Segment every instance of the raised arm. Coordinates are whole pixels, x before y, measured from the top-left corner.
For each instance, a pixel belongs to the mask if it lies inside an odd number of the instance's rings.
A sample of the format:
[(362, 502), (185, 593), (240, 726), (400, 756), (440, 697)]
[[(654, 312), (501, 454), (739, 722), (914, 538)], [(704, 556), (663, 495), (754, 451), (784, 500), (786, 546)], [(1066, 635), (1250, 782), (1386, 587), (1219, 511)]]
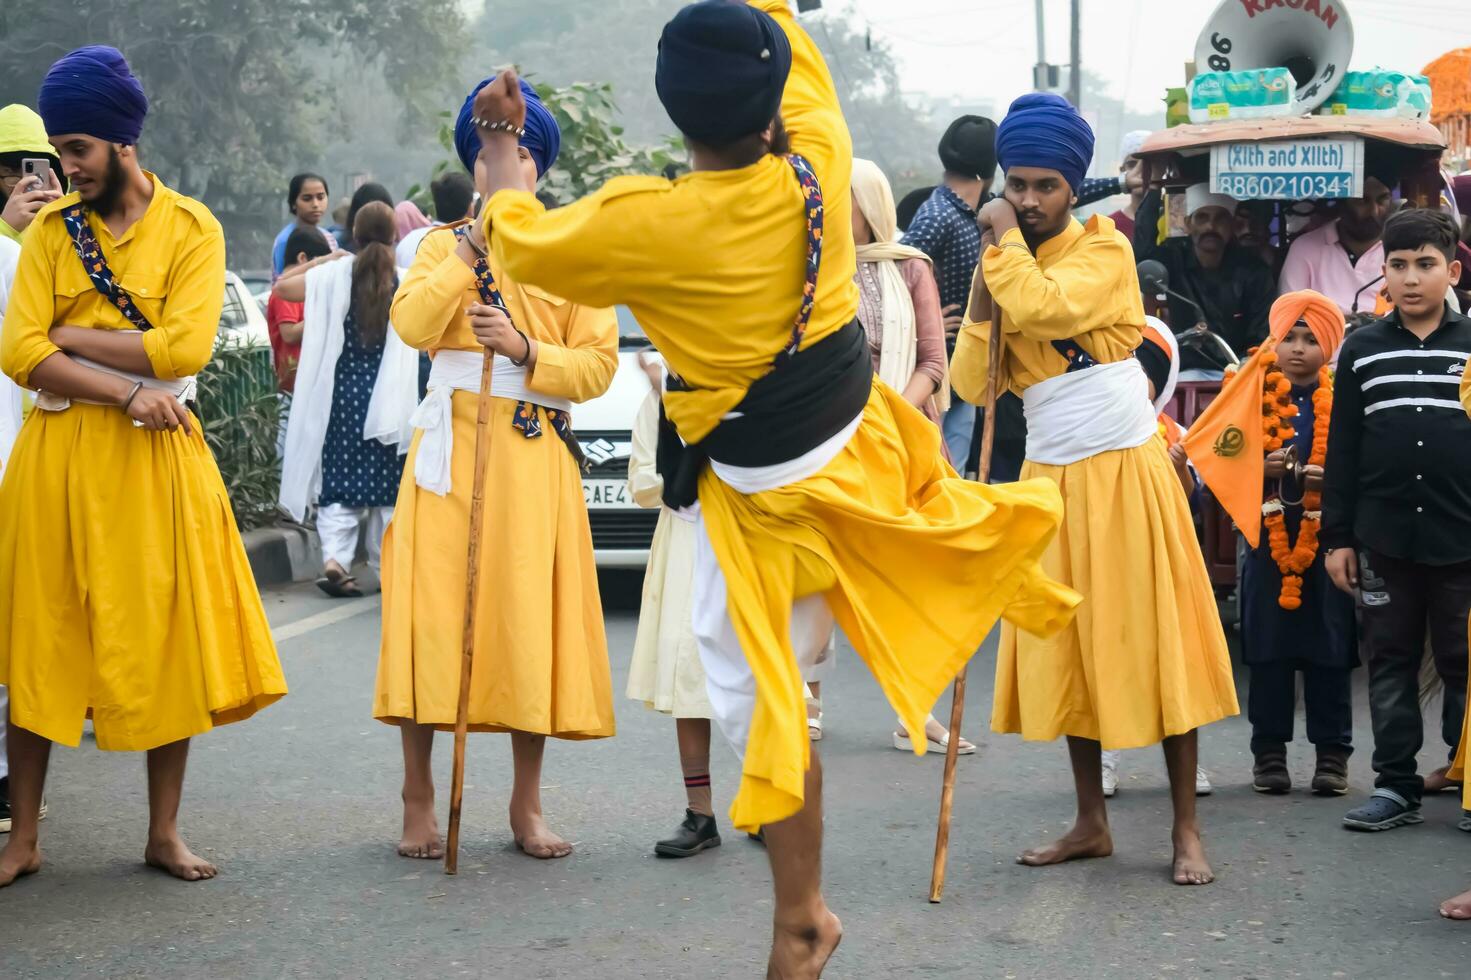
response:
[(750, 5), (770, 15), (787, 35), (792, 51), (792, 62), (781, 104), (781, 114), (793, 151), (807, 158), (823, 181), (824, 189), (835, 195), (841, 190), (844, 195), (851, 180), (852, 140), (842, 112), (834, 81), (817, 45), (798, 23), (788, 0), (749, 0)]
[(531, 194), (524, 191), (502, 191), (491, 198), (485, 210), (486, 232), (498, 264), (515, 281), (534, 284), (571, 301), (594, 307), (610, 307), (625, 301), (668, 272), (658, 265), (659, 249), (652, 247), (648, 228), (657, 208), (658, 197), (668, 192), (672, 184), (660, 177), (629, 176), (616, 178), (594, 194), (550, 212)]
[(463, 315), (466, 291), (474, 285), (474, 273), (458, 252), (454, 233), (450, 231), (434, 231), (424, 238), (406, 275), (394, 295), (389, 315), (395, 330), (406, 344), (421, 350), (437, 347), (447, 329)]

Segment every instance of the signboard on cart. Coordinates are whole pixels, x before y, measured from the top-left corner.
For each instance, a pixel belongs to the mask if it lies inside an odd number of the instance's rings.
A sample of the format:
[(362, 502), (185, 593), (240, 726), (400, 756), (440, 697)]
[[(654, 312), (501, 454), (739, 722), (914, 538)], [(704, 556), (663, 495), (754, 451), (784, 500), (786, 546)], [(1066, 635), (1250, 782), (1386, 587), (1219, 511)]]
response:
[(1342, 137), (1217, 144), (1211, 148), (1210, 190), (1241, 200), (1289, 200), (1350, 198), (1363, 196), (1364, 164), (1364, 141), (1355, 137)]

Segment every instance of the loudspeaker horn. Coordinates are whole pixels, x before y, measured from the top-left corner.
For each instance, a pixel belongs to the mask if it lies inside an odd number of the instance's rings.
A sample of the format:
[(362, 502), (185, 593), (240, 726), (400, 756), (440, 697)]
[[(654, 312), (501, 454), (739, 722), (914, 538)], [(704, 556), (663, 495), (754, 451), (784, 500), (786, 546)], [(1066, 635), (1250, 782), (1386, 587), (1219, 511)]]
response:
[(1329, 98), (1347, 70), (1354, 45), (1353, 24), (1342, 0), (1222, 0), (1199, 35), (1196, 50), (1196, 69), (1200, 72), (1243, 71), (1281, 66), (1290, 70), (1297, 84), (1293, 106), (1299, 113), (1310, 113)]

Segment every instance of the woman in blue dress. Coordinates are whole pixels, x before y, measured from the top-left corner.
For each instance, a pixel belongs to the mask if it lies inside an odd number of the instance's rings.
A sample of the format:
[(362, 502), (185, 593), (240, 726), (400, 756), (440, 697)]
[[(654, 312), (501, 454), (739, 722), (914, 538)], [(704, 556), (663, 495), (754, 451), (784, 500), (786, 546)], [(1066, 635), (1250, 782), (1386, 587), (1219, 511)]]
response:
[(411, 428), (410, 421), (421, 387), (420, 355), (399, 340), (389, 321), (389, 308), (400, 277), (394, 263), (395, 225), (392, 210), (381, 202), (372, 202), (359, 209), (352, 225), (356, 256), (334, 256), (306, 265), (304, 274), (282, 278), (274, 289), (288, 300), (299, 298), (305, 302), (302, 358), (288, 427), (281, 504), (300, 520), (313, 496), (318, 506), (317, 528), (326, 562), (319, 587), (334, 597), (361, 596), (362, 590), (350, 570), (363, 530), (369, 563), (376, 576), (383, 534), (392, 515)]

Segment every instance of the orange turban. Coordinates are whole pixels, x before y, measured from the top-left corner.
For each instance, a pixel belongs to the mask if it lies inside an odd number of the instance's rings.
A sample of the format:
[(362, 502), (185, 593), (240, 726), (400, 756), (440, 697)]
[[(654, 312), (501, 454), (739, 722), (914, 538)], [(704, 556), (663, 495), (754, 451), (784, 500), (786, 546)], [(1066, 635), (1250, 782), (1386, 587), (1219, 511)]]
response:
[(1305, 322), (1323, 350), (1325, 362), (1331, 361), (1334, 353), (1342, 342), (1345, 331), (1345, 322), (1341, 311), (1336, 303), (1314, 290), (1302, 290), (1282, 295), (1275, 301), (1269, 313), (1270, 341), (1273, 346), (1281, 342), (1298, 322)]
[(1345, 329), (1343, 314), (1335, 303), (1316, 291), (1305, 290), (1282, 295), (1273, 305), (1269, 314), (1270, 336), (1242, 366), (1190, 428), (1183, 443), (1200, 476), (1254, 548), (1260, 541), (1264, 472), (1262, 396), (1268, 356), (1299, 321), (1307, 324), (1323, 350), (1326, 363), (1342, 341)]

